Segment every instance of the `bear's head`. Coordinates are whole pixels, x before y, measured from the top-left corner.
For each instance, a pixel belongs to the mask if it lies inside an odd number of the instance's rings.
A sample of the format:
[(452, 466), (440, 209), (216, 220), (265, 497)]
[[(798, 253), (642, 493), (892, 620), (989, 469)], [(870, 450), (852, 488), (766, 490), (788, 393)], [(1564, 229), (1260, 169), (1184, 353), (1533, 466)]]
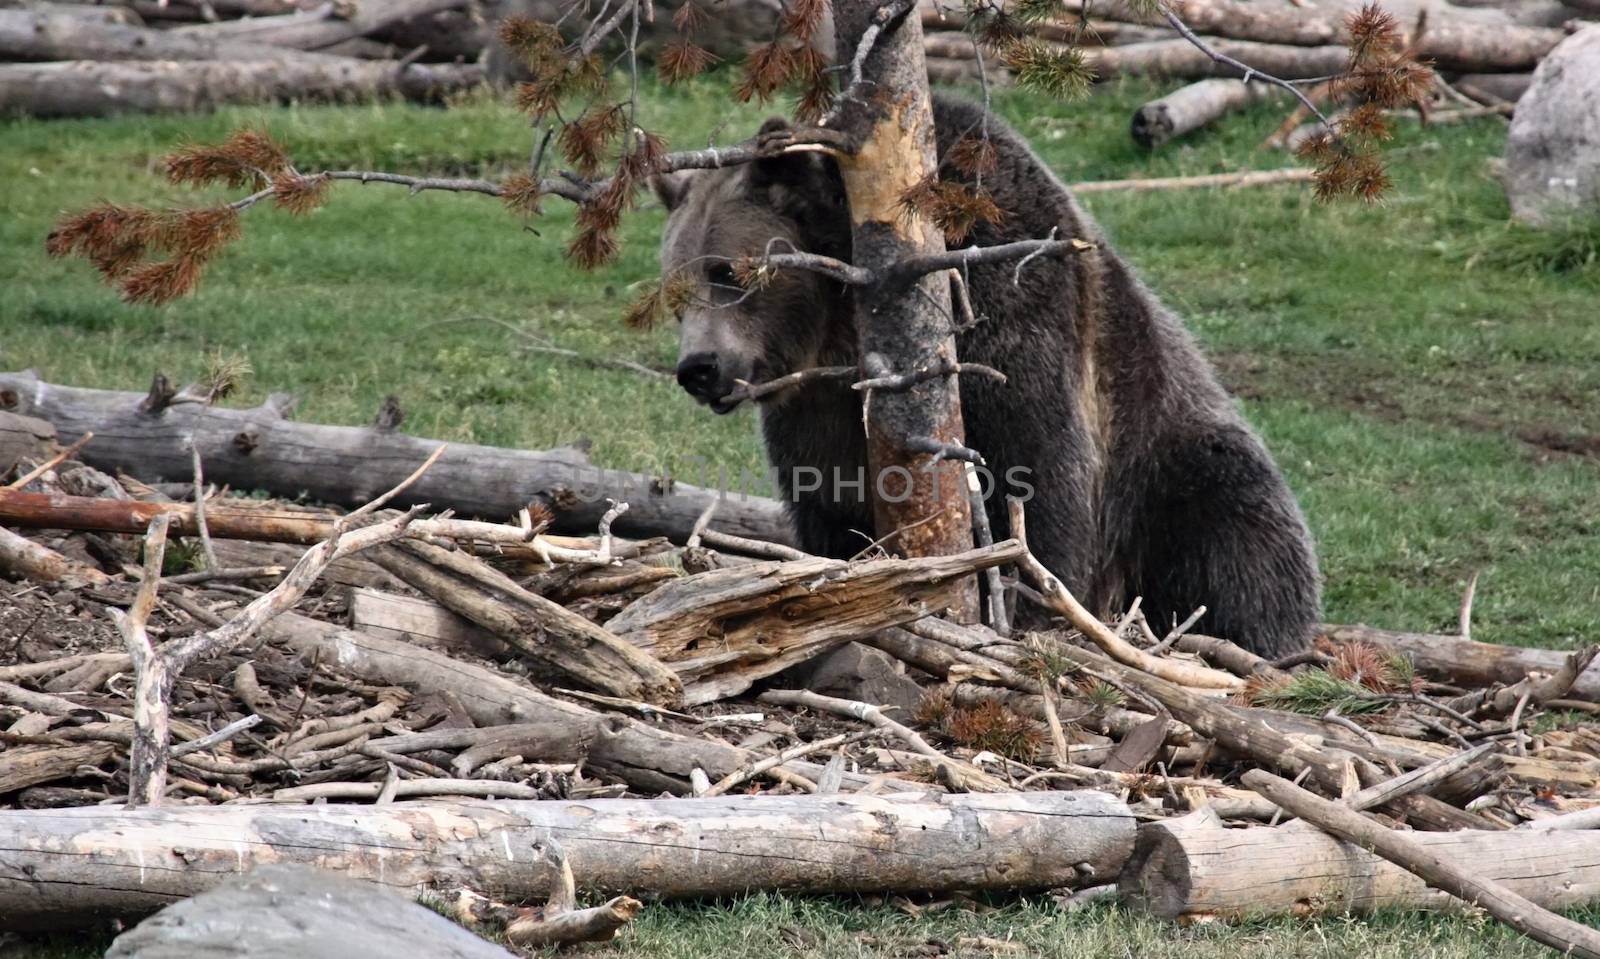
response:
[[(660, 251), (663, 278), (684, 276), (694, 283), (695, 294), (680, 315), (680, 345), (676, 378), (686, 391), (721, 415), (739, 404), (725, 399), (740, 382), (758, 383), (819, 365), (819, 358), (845, 344), (853, 351), (853, 334), (839, 325), (849, 319), (839, 284), (802, 268), (775, 271), (766, 282), (742, 288), (733, 267), (742, 258), (758, 258), (767, 253), (809, 252), (850, 260), (851, 234), (843, 184), (834, 161), (818, 153), (805, 151), (723, 169), (690, 171), (657, 176), (654, 189), (669, 212)], [(786, 129), (786, 121), (774, 117), (761, 127), (762, 136)]]

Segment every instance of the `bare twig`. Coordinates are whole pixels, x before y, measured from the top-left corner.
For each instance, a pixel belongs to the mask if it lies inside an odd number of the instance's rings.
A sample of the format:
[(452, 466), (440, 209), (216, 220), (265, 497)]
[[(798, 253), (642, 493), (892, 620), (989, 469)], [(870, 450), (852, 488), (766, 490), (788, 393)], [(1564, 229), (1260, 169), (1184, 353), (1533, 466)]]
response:
[(745, 763), (708, 788), (703, 795), (708, 796), (718, 796), (787, 762), (823, 751), (884, 735), (886, 731), (880, 727), (838, 735), (791, 747), (766, 758)]

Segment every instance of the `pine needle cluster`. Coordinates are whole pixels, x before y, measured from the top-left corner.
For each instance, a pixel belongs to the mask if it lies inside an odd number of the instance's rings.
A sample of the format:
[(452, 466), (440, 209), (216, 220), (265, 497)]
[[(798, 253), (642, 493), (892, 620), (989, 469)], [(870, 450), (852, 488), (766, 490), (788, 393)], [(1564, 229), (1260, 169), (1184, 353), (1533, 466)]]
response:
[(1297, 151), (1301, 157), (1316, 164), (1317, 194), (1323, 201), (1350, 195), (1372, 202), (1384, 196), (1392, 184), (1379, 155), (1379, 144), (1390, 138), (1392, 132), (1385, 112), (1408, 104), (1421, 104), (1436, 80), (1431, 65), (1416, 60), (1394, 17), (1372, 3), (1347, 17), (1349, 55), (1346, 70), (1333, 84), (1333, 93), (1355, 104), (1336, 123), (1333, 131), (1324, 131), (1307, 139)]
[(967, 31), (1011, 71), (1018, 86), (1065, 100), (1083, 99), (1096, 78), (1079, 47), (1048, 42), (1033, 36), (1034, 26), (1062, 18), (1066, 12), (1060, 0), (1017, 0), (1004, 6), (997, 0), (965, 0)]
[(53, 257), (82, 256), (132, 304), (162, 305), (194, 291), (207, 265), (226, 247), (241, 236), (240, 212), (253, 202), (270, 197), (275, 205), (294, 215), (309, 215), (326, 201), (330, 180), (325, 174), (305, 175), (296, 171), (286, 150), (261, 129), (238, 130), (219, 145), (187, 144), (163, 160), (166, 178), (177, 184), (201, 187), (217, 184), (254, 191), (251, 196), (232, 204), (166, 209), (103, 203), (61, 218), (46, 239), (46, 252)]
[(900, 198), (901, 213), (905, 218), (925, 217), (942, 231), (948, 244), (964, 243), (979, 224), (997, 225), (1004, 219), (1004, 213), (985, 189), (955, 181), (941, 179), (935, 172), (921, 180), (903, 193)]
[(933, 730), (958, 745), (1025, 762), (1033, 760), (1044, 742), (1044, 732), (1036, 722), (999, 703), (986, 700), (970, 705), (956, 704), (948, 688), (936, 688), (926, 693), (915, 711), (914, 719), (921, 726)]
[(624, 319), (627, 326), (634, 329), (650, 329), (680, 315), (692, 302), (697, 290), (696, 281), (685, 273), (679, 272), (645, 286), (626, 311)]

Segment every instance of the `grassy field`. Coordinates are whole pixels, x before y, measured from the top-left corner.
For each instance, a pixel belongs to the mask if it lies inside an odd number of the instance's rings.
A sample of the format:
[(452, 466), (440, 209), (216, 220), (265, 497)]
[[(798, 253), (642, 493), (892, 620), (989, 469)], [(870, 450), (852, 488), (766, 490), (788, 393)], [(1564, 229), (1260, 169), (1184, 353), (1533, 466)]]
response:
[[(1488, 167), (1504, 141), (1500, 120), (1425, 129), (1405, 120), (1390, 152), (1396, 191), (1382, 206), (1320, 206), (1303, 189), (1094, 195), (1086, 204), (1159, 293), (1187, 317), (1291, 477), (1321, 546), (1328, 619), (1419, 630), (1452, 629), (1464, 581), (1480, 570), (1475, 636), (1487, 640), (1563, 648), (1600, 628), (1600, 358), (1600, 228), (1538, 235), (1506, 224), (1507, 204)], [(385, 393), (400, 394), (414, 434), (532, 448), (591, 437), (598, 462), (640, 470), (680, 470), (695, 459), (757, 470), (761, 456), (749, 412), (714, 419), (669, 385), (526, 351), (533, 340), (667, 366), (673, 332), (630, 333), (618, 319), (635, 285), (652, 277), (660, 211), (644, 209), (627, 222), (622, 262), (598, 274), (575, 275), (561, 259), (571, 214), (559, 201), (526, 229), (490, 199), (346, 185), (308, 222), (262, 208), (249, 213), (245, 238), (211, 270), (198, 296), (163, 309), (124, 307), (81, 262), (48, 261), (41, 243), (55, 215), (100, 199), (160, 204), (184, 198), (153, 175), (155, 159), (185, 138), (216, 139), (243, 122), (262, 122), (290, 147), (299, 166), (495, 175), (526, 162), (530, 132), (510, 110), (479, 100), (445, 112), (398, 106), (232, 110), (204, 117), (0, 124), (0, 368), (34, 367), (51, 382), (142, 389), (157, 368), (177, 378), (197, 375), (216, 350), (245, 355), (256, 372), (238, 403), (292, 390), (304, 420), (365, 423)], [(958, 912), (915, 921), (890, 910), (762, 898), (724, 907), (655, 909), (612, 955), (929, 955), (965, 936), (1011, 937), (1046, 956), (1534, 956), (1536, 951), (1471, 922), (1397, 916), (1369, 924), (1283, 923), (1179, 931), (1111, 910), (1065, 915), (1045, 904), (1017, 905), (981, 916)], [(1284, 158), (1252, 149), (1279, 118), (1270, 105), (1152, 157), (1128, 139), (1128, 115), (1154, 88), (1132, 84), (1103, 88), (1086, 107), (1007, 93), (996, 104), (1068, 181), (1200, 173), (1283, 165)], [(728, 106), (724, 82), (714, 78), (684, 93), (649, 95), (646, 119), (680, 146), (739, 140), (766, 111)]]

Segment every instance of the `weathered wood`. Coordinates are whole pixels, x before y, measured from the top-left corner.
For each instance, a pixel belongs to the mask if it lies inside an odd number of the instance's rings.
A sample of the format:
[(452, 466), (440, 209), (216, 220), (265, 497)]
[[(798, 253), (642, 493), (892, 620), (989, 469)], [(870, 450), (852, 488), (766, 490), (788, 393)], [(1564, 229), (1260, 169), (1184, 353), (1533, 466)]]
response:
[(374, 551), (370, 557), (386, 570), (458, 614), (491, 631), (533, 662), (571, 677), (577, 684), (609, 695), (669, 706), (681, 704), (685, 689), (677, 676), (659, 661), (611, 631), (558, 604), (530, 592), (478, 559), (422, 542), (407, 542)]
[(385, 0), (374, 2), (356, 4), (355, 13), (348, 17), (331, 17), (324, 11), (299, 12), (273, 17), (253, 18), (176, 28), (171, 33), (202, 39), (225, 38), (304, 50), (313, 50), (366, 35), (412, 18), (425, 16), (462, 6), (465, 0)]
[(0, 795), (8, 794), (36, 784), (47, 783), (69, 777), (81, 766), (98, 766), (110, 759), (115, 751), (112, 745), (98, 742), (64, 746), (28, 746), (12, 747), (0, 752)]
[(96, 568), (64, 556), (42, 545), (0, 526), (0, 574), (23, 578), (39, 583), (64, 585), (70, 587), (86, 585), (103, 585), (110, 582), (110, 577)]
[[(458, 699), (474, 722), (484, 726), (554, 722), (570, 728), (572, 736), (587, 743), (586, 765), (597, 775), (626, 783), (641, 793), (689, 793), (691, 771), (697, 768), (718, 779), (758, 756), (715, 739), (686, 736), (639, 721), (598, 713), (547, 695), (495, 672), (405, 643), (335, 626), (289, 612), (271, 621), (262, 632), (268, 639), (366, 680), (416, 689), (420, 693), (450, 693)], [(784, 769), (812, 779), (821, 775), (822, 766), (799, 760), (785, 764)], [(862, 775), (846, 774), (848, 788), (859, 788), (868, 782)]]
[(513, 654), (512, 648), (491, 632), (429, 600), (375, 589), (355, 588), (350, 591), (350, 626), (355, 629), (439, 650), (448, 654), (465, 653), (492, 659), (503, 659)]
[(1098, 883), (1116, 875), (1133, 845), (1135, 821), (1123, 802), (1098, 792), (1034, 792), (978, 795), (905, 794), (894, 796), (751, 796), (687, 799), (393, 803), (386, 805), (243, 805), (125, 810), (104, 807), (0, 812), (7, 855), (0, 862), (0, 909), (10, 928), (79, 924), (88, 917), (135, 916), (207, 889), (254, 866), (275, 862), (315, 865), (411, 894), (439, 886), (493, 890), (510, 901), (537, 899), (549, 893), (550, 872), (535, 865), (535, 844), (553, 836), (571, 858), (582, 887), (672, 898), (700, 898), (753, 891), (884, 893), (1078, 886), (1090, 875)]
[(1008, 541), (954, 555), (855, 562), (816, 558), (786, 562), (766, 562), (710, 571), (668, 583), (631, 604), (606, 624), (610, 630), (669, 665), (685, 682), (685, 702), (699, 705), (748, 690), (753, 683), (830, 649), (927, 615), (949, 603), (952, 590), (978, 570), (1014, 561), (1023, 553), (1019, 542)]
[(470, 933), (438, 913), (377, 884), (357, 881), (326, 870), (290, 865), (267, 865), (168, 907), (116, 938), (106, 959), (193, 959), (200, 956), (227, 956), (231, 959), (349, 959), (360, 956), (412, 956), (433, 959), (514, 959), (513, 954)]
[[(1283, 808), (1327, 833), (1371, 851), (1433, 886), (1476, 906), (1525, 935), (1564, 954), (1585, 959), (1600, 959), (1600, 931), (1552, 912), (1490, 877), (1489, 869), (1480, 857), (1458, 857), (1411, 839), (1337, 803), (1331, 802), (1261, 769), (1255, 769), (1244, 773), (1242, 782)], [(1554, 882), (1563, 884), (1568, 874), (1558, 870)], [(1519, 833), (1523, 839), (1537, 834)]]
[[(1526, 678), (1530, 672), (1558, 673), (1566, 663), (1570, 652), (1504, 646), (1461, 639), (1453, 636), (1387, 631), (1360, 625), (1324, 625), (1318, 628), (1320, 636), (1336, 643), (1361, 642), (1408, 657), (1422, 675), (1468, 687), (1480, 687), (1495, 684), (1512, 685)], [(1579, 677), (1567, 697), (1589, 701), (1600, 701), (1600, 666), (1592, 663)]]
[[(1357, 845), (1336, 839), (1300, 819), (1274, 828), (1226, 829), (1214, 812), (1203, 811), (1188, 816), (1141, 825), (1133, 852), (1119, 882), (1122, 894), (1162, 918), (1243, 918), (1254, 915), (1368, 913), (1384, 909), (1447, 909), (1461, 907), (1461, 901)], [(1600, 832), (1479, 831), (1409, 833), (1409, 841), (1443, 858), (1460, 862), (1547, 908), (1560, 909), (1600, 902)]]
[[(31, 372), (0, 374), (0, 408), (52, 421), (64, 443), (92, 430), (97, 435), (83, 453), (85, 463), (110, 472), (121, 471), (146, 481), (191, 479), (190, 435), (201, 453), (204, 475), (211, 482), (355, 507), (399, 482), (441, 443), (370, 428), (302, 424), (285, 419), (281, 411), (288, 401), (280, 396), (251, 411), (175, 403), (150, 413), (140, 408), (145, 394), (47, 385)], [(553, 512), (557, 528), (592, 534), (605, 511), (607, 497), (628, 502), (630, 509), (615, 523), (618, 534), (685, 536), (718, 491), (654, 477), (595, 467), (581, 450), (570, 448), (535, 452), (453, 443), (437, 463), (395, 502), (399, 507), (424, 502), (463, 514), (502, 519), (537, 501)], [(785, 543), (791, 535), (780, 502), (731, 490), (718, 501), (717, 524), (724, 532)]]
[(8, 413), (0, 412), (0, 486), (13, 469), (25, 460), (43, 460), (49, 457), (55, 441), (55, 428), (48, 422), (37, 418)]
[(1189, 84), (1138, 108), (1132, 117), (1131, 134), (1135, 142), (1146, 148), (1154, 148), (1214, 122), (1229, 114), (1282, 91), (1263, 83), (1249, 83), (1229, 78), (1213, 78)]
[[(1237, 71), (1215, 61), (1185, 39), (1141, 42), (1122, 46), (1085, 49), (1084, 60), (1100, 80), (1126, 76), (1152, 76), (1179, 79), (1197, 79), (1213, 77), (1238, 77)], [(1297, 46), (1226, 39), (1218, 39), (1210, 43), (1218, 51), (1283, 79), (1299, 79), (1324, 76), (1340, 72), (1347, 66), (1348, 50), (1345, 46)], [(974, 41), (966, 35), (956, 34), (927, 38), (927, 55), (942, 62), (975, 60)]]
[(188, 61), (228, 59), (273, 60), (305, 57), (305, 62), (337, 63), (333, 58), (314, 54), (306, 55), (295, 50), (265, 42), (208, 33), (190, 33), (185, 30), (155, 30), (133, 25), (87, 21), (80, 17), (45, 11), (0, 9), (0, 60), (11, 61), (154, 61), (165, 60)]
[(476, 65), (430, 64), (405, 65), (340, 58), (330, 62), (299, 59), (176, 62), (68, 61), (39, 64), (0, 64), (0, 115), (24, 114), (40, 117), (77, 117), (152, 112), (196, 112), (230, 104), (314, 100), (339, 102), (394, 97), (430, 102), (480, 83), (484, 72)]

